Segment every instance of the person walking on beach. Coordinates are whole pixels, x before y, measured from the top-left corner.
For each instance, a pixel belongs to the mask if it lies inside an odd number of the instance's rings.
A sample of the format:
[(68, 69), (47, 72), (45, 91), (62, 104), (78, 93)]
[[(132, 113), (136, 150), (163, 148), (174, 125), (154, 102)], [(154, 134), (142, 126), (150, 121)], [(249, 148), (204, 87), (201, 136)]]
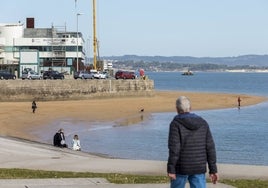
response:
[(68, 147), (65, 140), (64, 130), (62, 128), (54, 135), (53, 144), (54, 146), (61, 147)]
[(81, 151), (81, 147), (80, 142), (78, 135), (74, 135), (72, 142), (72, 149), (76, 151)]
[(237, 100), (238, 102), (238, 109), (240, 109), (241, 104), (241, 100), (240, 95)]
[(37, 107), (37, 103), (36, 105), (35, 99), (32, 103), (32, 111), (34, 114)]
[(169, 155), (167, 165), (167, 172), (170, 179), (171, 180), (170, 185), (171, 188), (184, 188), (188, 179), (191, 188), (206, 188), (206, 177), (205, 175), (208, 162), (209, 175), (211, 180), (215, 185), (219, 178), (217, 173), (216, 156), (216, 151), (215, 146), (211, 132), (208, 123), (201, 117), (195, 114), (190, 112), (191, 108), (190, 100), (186, 96), (181, 96), (177, 99), (176, 104), (177, 114), (171, 122), (170, 124), (169, 131), (168, 143)]

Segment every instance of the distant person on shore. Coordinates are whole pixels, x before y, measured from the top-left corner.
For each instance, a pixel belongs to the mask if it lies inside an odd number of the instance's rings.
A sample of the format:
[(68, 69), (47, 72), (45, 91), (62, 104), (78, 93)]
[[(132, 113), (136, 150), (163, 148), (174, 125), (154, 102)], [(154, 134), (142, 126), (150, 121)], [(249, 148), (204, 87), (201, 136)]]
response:
[(76, 151), (81, 151), (81, 147), (80, 142), (78, 135), (74, 135), (72, 142), (72, 149)]
[(62, 128), (54, 135), (53, 144), (54, 146), (61, 147), (68, 147), (65, 140), (64, 130)]
[(238, 109), (240, 109), (241, 104), (241, 100), (240, 95), (237, 100), (238, 102)]
[(32, 103), (32, 111), (34, 114), (37, 107), (37, 103), (36, 105), (35, 99)]
[(167, 172), (169, 177), (171, 181), (171, 188), (184, 188), (188, 179), (191, 188), (206, 188), (206, 178), (205, 174), (207, 170), (207, 164), (208, 162), (209, 175), (211, 180), (215, 185), (219, 178), (217, 172), (216, 157), (216, 153), (215, 146), (211, 132), (208, 123), (201, 117), (195, 114), (190, 112), (191, 108), (190, 101), (187, 97), (182, 96), (177, 99), (176, 104), (177, 114), (174, 118), (170, 124), (169, 133), (168, 144), (169, 154), (167, 166)]

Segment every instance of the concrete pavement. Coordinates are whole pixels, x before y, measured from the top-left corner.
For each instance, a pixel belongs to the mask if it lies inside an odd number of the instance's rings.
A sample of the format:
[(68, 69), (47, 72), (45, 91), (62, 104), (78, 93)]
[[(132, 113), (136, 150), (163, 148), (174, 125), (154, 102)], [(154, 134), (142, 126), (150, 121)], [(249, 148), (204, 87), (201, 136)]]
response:
[[(169, 188), (169, 184), (112, 184), (107, 181), (107, 180), (100, 178), (66, 178), (62, 179), (24, 179), (0, 180), (0, 188)], [(209, 184), (208, 183), (207, 188), (232, 188), (234, 187), (222, 184), (218, 184), (214, 185), (213, 184)], [(187, 184), (186, 188), (189, 188), (189, 185)]]
[[(166, 175), (166, 161), (160, 161), (139, 160), (117, 159), (107, 158), (64, 148), (58, 148), (50, 145), (18, 139), (2, 137), (0, 137), (0, 168), (19, 168), (44, 170), (61, 171), (84, 172), (109, 173), (137, 174), (144, 175)], [(123, 185), (112, 184), (102, 179), (45, 179), (39, 180), (35, 179), (15, 180), (0, 180), (0, 187), (11, 188), (22, 187), (26, 188), (43, 187), (49, 188), (58, 187), (75, 187), (80, 188), (87, 187), (89, 188), (98, 186), (100, 188), (112, 187), (125, 188), (164, 188), (170, 186), (167, 184)], [(220, 179), (228, 178), (237, 179), (235, 178), (254, 179), (268, 179), (268, 166), (236, 165), (228, 165), (218, 164)], [(208, 183), (209, 188), (224, 188), (231, 187), (221, 184), (213, 185)]]

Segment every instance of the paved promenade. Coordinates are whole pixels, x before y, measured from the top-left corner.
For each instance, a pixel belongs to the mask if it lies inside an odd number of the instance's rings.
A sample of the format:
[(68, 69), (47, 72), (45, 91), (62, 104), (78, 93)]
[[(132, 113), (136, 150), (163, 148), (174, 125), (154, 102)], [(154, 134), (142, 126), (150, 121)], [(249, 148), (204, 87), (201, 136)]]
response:
[[(20, 180), (22, 179), (16, 180), (0, 180), (0, 188), (169, 188), (169, 184), (112, 184), (108, 182), (104, 179), (94, 178), (80, 178), (72, 179), (68, 178), (70, 179), (37, 179), (31, 180), (27, 179)], [(233, 188), (232, 186), (228, 186), (223, 184), (212, 185), (214, 184), (209, 184), (208, 183), (207, 188)], [(186, 188), (189, 188), (189, 185), (187, 185)]]
[[(166, 161), (161, 161), (137, 160), (117, 159), (106, 158), (82, 152), (73, 151), (69, 149), (63, 149), (44, 144), (16, 139), (0, 137), (0, 160), (1, 168), (14, 168), (37, 169), (44, 170), (67, 171), (79, 172), (120, 173), (151, 175), (166, 175)], [(61, 187), (74, 187), (81, 188), (85, 187), (89, 188), (93, 187), (106, 188), (111, 188), (116, 187), (121, 188), (166, 188), (170, 186), (167, 184), (157, 184), (135, 185), (123, 185), (111, 184), (103, 179), (93, 179), (89, 178), (83, 179), (44, 179), (40, 180), (35, 179), (31, 180), (0, 180), (0, 187), (11, 188), (15, 188), (24, 186), (24, 188), (40, 188), (44, 187), (48, 188)], [(219, 165), (219, 173), (221, 179), (225, 178), (268, 179), (268, 166), (234, 165)], [(208, 184), (208, 188), (212, 187), (217, 188), (227, 188), (231, 187), (221, 184), (214, 185), (212, 184)]]

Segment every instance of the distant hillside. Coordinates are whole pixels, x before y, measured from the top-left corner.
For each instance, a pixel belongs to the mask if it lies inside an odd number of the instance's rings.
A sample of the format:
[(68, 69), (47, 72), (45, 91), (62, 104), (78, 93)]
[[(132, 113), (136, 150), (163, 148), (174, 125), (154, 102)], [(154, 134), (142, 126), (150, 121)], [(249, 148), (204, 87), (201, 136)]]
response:
[(141, 62), (139, 61), (148, 62), (161, 62), (159, 63), (168, 62), (172, 63), (193, 64), (215, 64), (231, 66), (237, 66), (246, 65), (259, 67), (268, 66), (268, 55), (246, 55), (234, 57), (202, 57), (180, 56), (168, 56), (170, 57), (162, 56), (145, 56), (129, 55), (126, 55), (122, 56), (106, 56), (101, 58), (106, 59), (117, 61), (128, 61)]

